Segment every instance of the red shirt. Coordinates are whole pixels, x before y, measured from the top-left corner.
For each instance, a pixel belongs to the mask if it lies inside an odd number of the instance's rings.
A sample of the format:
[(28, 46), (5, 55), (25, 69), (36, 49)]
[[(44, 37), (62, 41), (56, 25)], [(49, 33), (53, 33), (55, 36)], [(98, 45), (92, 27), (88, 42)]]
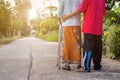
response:
[(83, 0), (83, 1), (79, 7), (78, 8), (79, 11), (84, 13), (84, 18), (83, 27), (82, 31), (85, 33), (98, 35), (102, 35), (103, 30), (102, 32), (103, 28), (102, 27), (103, 20), (103, 17), (105, 14), (106, 13), (105, 8), (105, 0)]

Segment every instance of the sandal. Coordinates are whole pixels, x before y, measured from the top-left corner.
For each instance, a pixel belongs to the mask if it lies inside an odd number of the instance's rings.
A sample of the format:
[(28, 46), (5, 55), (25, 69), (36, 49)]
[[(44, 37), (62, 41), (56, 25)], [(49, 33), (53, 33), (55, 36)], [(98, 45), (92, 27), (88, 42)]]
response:
[(61, 69), (66, 70), (71, 70), (70, 67), (70, 65), (66, 65)]

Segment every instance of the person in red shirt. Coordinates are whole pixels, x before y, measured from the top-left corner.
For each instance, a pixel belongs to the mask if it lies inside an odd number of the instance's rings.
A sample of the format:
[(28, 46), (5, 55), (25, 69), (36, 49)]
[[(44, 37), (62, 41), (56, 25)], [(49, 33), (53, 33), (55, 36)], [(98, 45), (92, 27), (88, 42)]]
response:
[(94, 69), (97, 70), (101, 70), (102, 66), (101, 64), (102, 52), (102, 37), (103, 29), (102, 25), (103, 21), (103, 18), (106, 13), (105, 8), (105, 0), (83, 0), (81, 4), (76, 11), (75, 11), (70, 14), (63, 16), (63, 21), (66, 21), (67, 19), (72, 17), (78, 14), (83, 13), (84, 15), (84, 19), (83, 24), (82, 31), (84, 34), (84, 43), (83, 47), (84, 51), (84, 65), (86, 72), (90, 72), (91, 59), (93, 56)]

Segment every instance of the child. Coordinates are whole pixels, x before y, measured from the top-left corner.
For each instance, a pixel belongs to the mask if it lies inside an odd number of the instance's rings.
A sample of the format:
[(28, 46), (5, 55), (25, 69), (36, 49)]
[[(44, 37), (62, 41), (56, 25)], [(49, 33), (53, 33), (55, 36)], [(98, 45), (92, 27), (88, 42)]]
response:
[(78, 8), (77, 10), (72, 13), (65, 16), (63, 16), (63, 21), (66, 21), (67, 19), (72, 17), (78, 14), (83, 13), (84, 15), (84, 20), (83, 24), (82, 31), (84, 34), (84, 64), (86, 72), (90, 72), (91, 58), (93, 55), (94, 70), (100, 70), (102, 66), (101, 64), (102, 50), (102, 33), (103, 27), (102, 29), (103, 18), (106, 13), (105, 8), (105, 0), (83, 0), (81, 4)]

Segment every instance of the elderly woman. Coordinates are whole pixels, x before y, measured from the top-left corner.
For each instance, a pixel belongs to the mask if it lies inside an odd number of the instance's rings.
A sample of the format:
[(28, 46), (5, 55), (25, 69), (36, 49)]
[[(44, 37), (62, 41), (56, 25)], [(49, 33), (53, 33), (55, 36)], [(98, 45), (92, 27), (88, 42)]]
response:
[[(64, 67), (61, 69), (67, 70), (71, 70), (70, 65), (71, 64), (75, 63), (76, 65), (77, 63), (77, 68), (80, 68), (81, 58), (80, 49), (81, 37), (81, 33), (80, 20), (80, 16), (79, 14), (70, 18), (64, 22), (61, 23), (63, 27), (63, 44), (62, 53), (62, 57), (63, 63), (65, 63)], [(77, 9), (80, 4), (82, 0), (60, 0), (58, 15), (60, 21), (60, 18), (62, 18), (62, 16), (72, 13), (73, 11)]]
[(82, 31), (84, 34), (84, 64), (86, 72), (90, 72), (91, 64), (91, 59), (93, 55), (93, 60), (94, 70), (101, 70), (102, 66), (101, 64), (102, 52), (102, 40), (103, 28), (102, 23), (103, 25), (103, 20), (105, 13), (106, 15), (105, 4), (105, 0), (83, 0), (81, 4), (79, 5), (78, 9), (77, 9), (70, 14), (67, 15), (63, 17), (63, 21), (65, 21), (65, 22), (74, 16), (79, 15), (77, 14), (83, 13), (84, 15), (84, 19), (83, 24)]

